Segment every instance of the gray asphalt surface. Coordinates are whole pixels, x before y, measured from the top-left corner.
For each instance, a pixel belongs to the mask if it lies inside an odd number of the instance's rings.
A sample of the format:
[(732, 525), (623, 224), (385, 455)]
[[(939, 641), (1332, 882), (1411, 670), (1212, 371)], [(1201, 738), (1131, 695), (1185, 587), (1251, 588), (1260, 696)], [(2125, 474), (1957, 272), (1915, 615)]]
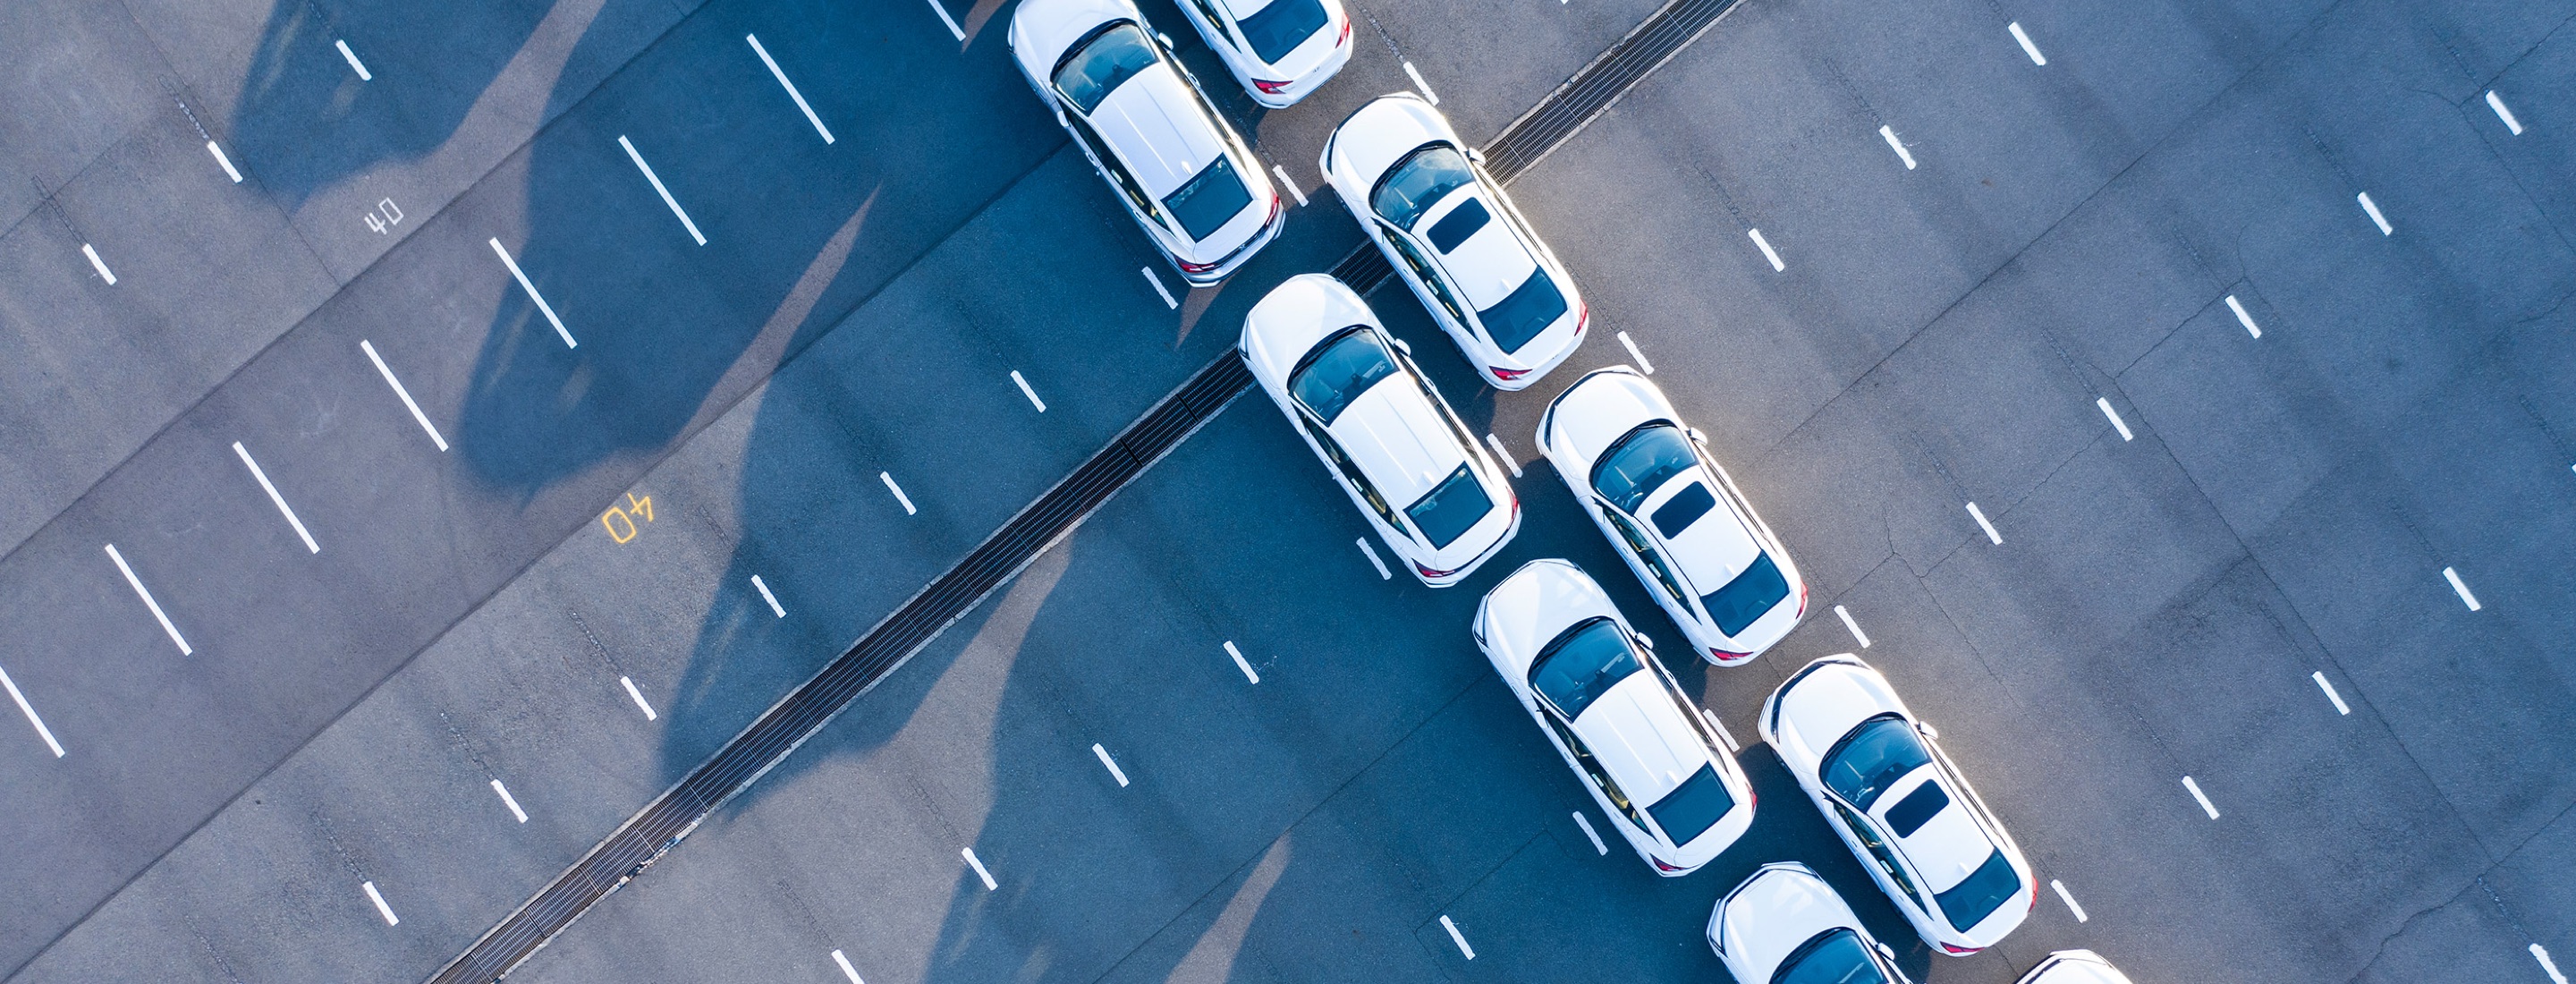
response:
[[(1825, 872), (1920, 977), (2005, 983), (2053, 948), (2092, 947), (2146, 980), (2550, 981), (2539, 954), (2576, 955), (2568, 636), (2576, 627), (2576, 141), (2565, 127), (2576, 62), (2567, 12), (2534, 3), (1745, 4), (1513, 186), (1594, 306), (1594, 340), (1530, 392), (1484, 391), (1400, 288), (1370, 298), (1459, 408), (1527, 467), (1521, 540), (1458, 591), (1381, 580), (1352, 542), (1364, 527), (1258, 395), (1241, 401), (515, 976), (538, 980), (839, 980), (836, 949), (866, 981), (1722, 980), (1699, 932), (1713, 899), (1762, 862), (1796, 858)], [(1465, 135), (1489, 137), (1654, 9), (1649, 2), (1367, 4), (1345, 76), (1290, 111), (1211, 93), (1315, 199), (1245, 272), (1168, 310), (1139, 268), (1175, 284), (1007, 64), (1003, 2), (953, 6), (962, 44), (924, 4), (599, 0), (485, 6), (19, 1), (1, 14), (0, 190), (0, 663), (48, 731), (0, 721), (0, 963), (14, 981), (423, 979), (1211, 357), (1271, 283), (1332, 264), (1359, 239), (1312, 169), (1330, 125), (1417, 68)], [(1805, 660), (1860, 647), (1931, 721), (2057, 890), (2003, 946), (1957, 961), (1916, 944), (1760, 745), (1743, 751), (1762, 801), (1754, 833), (1704, 873), (1668, 882), (1575, 824), (1591, 808), (1463, 631), (1482, 588), (1530, 557), (1574, 558), (1675, 654), (1685, 651), (1529, 446), (1538, 408), (1584, 369), (1632, 360), (1625, 333), (1806, 569), (1816, 603), (1795, 636), (1745, 670), (1674, 669), (1739, 739), (1764, 695)], [(835, 137), (827, 145), (744, 39), (756, 34)], [(579, 344), (569, 348), (493, 251), (497, 239)], [(708, 241), (699, 246), (618, 142), (630, 141)], [(185, 655), (105, 551), (112, 543), (169, 618)], [(238, 441), (313, 539), (311, 551), (232, 445)], [(1222, 80), (1165, 2), (1146, 9)], [(422, 407), (415, 421), (360, 341)]]

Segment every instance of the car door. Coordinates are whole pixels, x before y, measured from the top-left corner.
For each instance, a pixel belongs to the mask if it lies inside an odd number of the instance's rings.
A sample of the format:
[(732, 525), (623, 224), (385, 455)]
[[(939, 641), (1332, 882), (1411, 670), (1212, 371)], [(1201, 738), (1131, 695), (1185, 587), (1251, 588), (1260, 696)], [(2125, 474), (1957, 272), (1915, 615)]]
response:
[(1317, 423), (1309, 412), (1300, 406), (1296, 411), (1298, 422), (1321, 455), (1332, 465), (1334, 473), (1349, 495), (1360, 502), (1368, 512), (1373, 513), (1384, 527), (1398, 537), (1409, 537), (1391, 506), (1323, 426)]
[(1429, 308), (1444, 331), (1465, 350), (1474, 351), (1476, 347), (1471, 335), (1469, 315), (1436, 266), (1400, 231), (1382, 221), (1374, 222), (1381, 239), (1399, 259), (1395, 266), (1419, 299)]
[(1603, 503), (1598, 505), (1599, 512), (1616, 534), (1623, 557), (1640, 580), (1646, 582), (1666, 606), (1686, 613), (1693, 611), (1689, 595), (1653, 540), (1638, 526), (1614, 508)]
[(1122, 161), (1078, 111), (1068, 108), (1062, 112), (1066, 128), (1073, 133), (1096, 168), (1120, 195), (1131, 214), (1143, 225), (1161, 226), (1161, 215), (1159, 207), (1127, 169)]
[(1828, 793), (1827, 800), (1832, 805), (1839, 827), (1845, 832), (1847, 842), (1857, 845), (1883, 890), (1902, 906), (1919, 912), (1926, 912), (1928, 904), (1906, 866), (1869, 818), (1850, 808)]
[(1639, 831), (1653, 831), (1641, 813), (1599, 763), (1586, 745), (1559, 716), (1555, 708), (1541, 700), (1536, 714), (1545, 725), (1563, 752), (1611, 805)]

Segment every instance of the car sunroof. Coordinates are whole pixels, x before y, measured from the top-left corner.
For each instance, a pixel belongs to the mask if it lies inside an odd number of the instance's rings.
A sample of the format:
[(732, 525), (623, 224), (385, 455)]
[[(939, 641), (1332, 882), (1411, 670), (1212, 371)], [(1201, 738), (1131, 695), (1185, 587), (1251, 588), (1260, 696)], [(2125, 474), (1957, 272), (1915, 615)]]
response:
[(1892, 831), (1899, 838), (1908, 837), (1950, 804), (1950, 799), (1937, 782), (1927, 781), (1886, 811), (1884, 816)]
[(1443, 255), (1448, 254), (1490, 222), (1490, 214), (1480, 201), (1472, 197), (1464, 200), (1427, 232), (1427, 238)]

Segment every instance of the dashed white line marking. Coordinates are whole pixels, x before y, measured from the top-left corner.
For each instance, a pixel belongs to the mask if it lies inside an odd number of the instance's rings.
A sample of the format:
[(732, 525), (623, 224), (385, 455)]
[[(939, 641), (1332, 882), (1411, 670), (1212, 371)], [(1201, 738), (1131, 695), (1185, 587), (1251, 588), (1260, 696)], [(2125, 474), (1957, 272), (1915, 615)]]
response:
[(1608, 852), (1606, 844), (1584, 814), (1578, 810), (1570, 814), (1596, 849), (1597, 855), (1606, 856)]
[(1704, 720), (1714, 728), (1727, 748), (1730, 754), (1740, 754), (1741, 746), (1719, 718), (1706, 708), (1701, 708), (1700, 713)]
[(833, 135), (754, 34), (746, 34), (746, 39), (751, 47), (809, 121), (828, 146), (836, 142)]
[(1280, 182), (1290, 193), (1300, 207), (1306, 206), (1309, 201), (1296, 182), (1284, 168), (1284, 166), (1274, 162), (1273, 167), (1274, 174)]
[(1039, 413), (1045, 413), (1047, 409), (1046, 405), (1019, 371), (1014, 370), (1009, 373), (1011, 379)]
[(104, 550), (183, 655), (193, 655), (193, 649), (140, 580), (113, 543), (107, 543)]
[(496, 778), (490, 781), (490, 786), (507, 807), (518, 823), (524, 824), (530, 819), (528, 815), (505, 786), (502, 781)]
[(1391, 580), (1391, 572), (1366, 538), (1360, 538), (1355, 541), (1371, 564), (1380, 575), (1382, 580)]
[(361, 348), (418, 423), (429, 435), (438, 449), (443, 452), (448, 451), (448, 445), (443, 436), (427, 417), (414, 399), (368, 340), (361, 339)]
[(1843, 605), (1837, 605), (1833, 607), (1836, 614), (1856, 640), (1862, 649), (1867, 649), (1871, 644), (1869, 639)]
[(1233, 641), (1228, 640), (1223, 643), (1223, 648), (1251, 684), (1257, 685), (1260, 681), (1260, 677), (1253, 667), (1239, 650)]
[(2339, 714), (2348, 716), (2351, 712), (2349, 707), (2337, 690), (2320, 670), (2311, 674), (2313, 680), (2337, 710)]
[(493, 237), (489, 241), (490, 246), (522, 289), (535, 304), (568, 348), (577, 348), (577, 343), (556, 313), (510, 254), (497, 238)]
[(2088, 922), (2089, 918), (2085, 911), (2076, 901), (2071, 894), (2059, 880), (2052, 879), (2051, 886), (2060, 899), (2080, 923)]
[(1970, 501), (1965, 507), (1993, 544), (1999, 545), (2003, 542), (1997, 529), (1988, 519), (1977, 504)]
[(237, 184), (243, 181), (243, 176), (216, 141), (210, 140), (206, 143), (207, 149), (228, 176), (231, 182)]
[(362, 81), (372, 81), (372, 75), (345, 40), (335, 40), (335, 46)]
[(2097, 397), (2097, 406), (2111, 423), (2122, 438), (2124, 442), (2133, 440), (2134, 435), (2129, 427), (2106, 398)]
[(831, 957), (852, 984), (866, 984), (848, 959), (840, 949), (836, 949), (831, 952)]
[(891, 476), (889, 472), (881, 471), (880, 476), (882, 481), (902, 506), (908, 515), (917, 515), (917, 509), (904, 491)]
[(750, 576), (750, 581), (763, 599), (772, 610), (775, 618), (784, 618), (785, 612), (772, 591), (758, 574)]
[(2536, 943), (2529, 945), (2529, 951), (2555, 984), (2569, 984), (2569, 980), (2556, 965), (2548, 952), (2542, 945)]
[(231, 447), (307, 547), (309, 552), (318, 554), (318, 544), (259, 465), (249, 453), (241, 442), (235, 441)]
[(2479, 611), (2483, 606), (2452, 567), (2445, 567), (2441, 573), (2471, 612)]
[(2036, 66), (2044, 66), (2048, 63), (2043, 55), (2018, 22), (2010, 22), (2007, 29)]
[(1889, 125), (1882, 125), (1878, 131), (1885, 141), (1899, 157), (1906, 169), (1912, 170), (1917, 168), (1917, 162)]
[(1177, 299), (1162, 282), (1151, 268), (1140, 268), (1140, 272), (1170, 309), (1177, 309), (1179, 303)]
[(1099, 760), (1110, 773), (1121, 788), (1126, 788), (1130, 783), (1126, 775), (1101, 743), (1095, 743), (1090, 747)]
[(27, 699), (4, 669), (0, 667), (0, 687), (5, 687), (10, 696), (55, 756), (59, 759), (65, 755), (64, 749)]
[(2236, 296), (2231, 294), (2225, 297), (2225, 303), (2241, 324), (2253, 338), (2259, 339), (2262, 335), (2262, 331)]
[(1497, 457), (1508, 469), (1515, 479), (1523, 477), (1524, 472), (1496, 435), (1490, 432), (1485, 438), (1488, 444)]
[(960, 853), (966, 863), (974, 872), (988, 891), (997, 890), (998, 885), (996, 881), (971, 848), (963, 848)]
[(366, 881), (362, 883), (363, 892), (373, 904), (388, 926), (398, 925), (399, 920), (372, 881)]
[(2193, 778), (2187, 775), (2180, 781), (2205, 812), (2210, 819), (2215, 820), (2220, 817), (2220, 812), (2206, 795), (2202, 791)]
[(108, 286), (113, 286), (119, 281), (90, 243), (84, 243), (80, 250)]
[(1777, 252), (1758, 228), (1752, 228), (1747, 230), (1749, 237), (1776, 272), (1785, 272), (1785, 264)]
[(1408, 60), (1402, 63), (1402, 69), (1415, 85), (1417, 89), (1431, 105), (1436, 106), (1440, 103), (1439, 98), (1413, 64)]
[(657, 720), (658, 716), (656, 712), (630, 677), (621, 675), (620, 679), (621, 683), (636, 705), (640, 708), (647, 718), (648, 722)]
[(1641, 371), (1647, 375), (1653, 375), (1655, 371), (1651, 362), (1644, 356), (1642, 352), (1625, 331), (1621, 331), (1616, 334), (1619, 341), (1637, 363)]
[(1439, 917), (1439, 922), (1467, 960), (1475, 960), (1475, 952), (1465, 939), (1460, 931), (1449, 916), (1445, 914)]
[(2370, 219), (2384, 236), (2393, 235), (2393, 227), (2366, 191), (2357, 195), (2357, 200)]
[(961, 42), (965, 39), (962, 29), (946, 9), (942, 0), (928, 0), (929, 4), (956, 40)]
[(2518, 136), (2523, 133), (2524, 127), (2496, 92), (2490, 90), (2485, 93), (2485, 100), (2494, 113), (2508, 128), (2510, 134)]
[(692, 220), (625, 135), (617, 137), (619, 143), (669, 208), (680, 220), (697, 245), (704, 246), (707, 240)]

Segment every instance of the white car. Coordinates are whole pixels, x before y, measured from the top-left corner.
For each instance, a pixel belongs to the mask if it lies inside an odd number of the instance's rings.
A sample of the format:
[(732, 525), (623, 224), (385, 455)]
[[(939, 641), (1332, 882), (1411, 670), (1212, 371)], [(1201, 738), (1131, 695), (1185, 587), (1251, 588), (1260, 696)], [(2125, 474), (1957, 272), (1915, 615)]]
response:
[(1190, 284), (1205, 286), (1223, 279), (1277, 235), (1283, 224), (1281, 199), (1263, 169), (1235, 131), (1209, 103), (1160, 37), (1129, 0), (1023, 0), (1014, 12), (1007, 38), (1014, 58), (1037, 93), (1108, 182), (1134, 218)]
[(1256, 303), (1247, 315), (1238, 351), (1261, 386), (1344, 488), (1379, 538), (1424, 585), (1443, 588), (1461, 581), (1517, 534), (1521, 506), (1497, 465), (1409, 358), (1406, 344), (1391, 337), (1359, 295), (1327, 274), (1307, 274), (1289, 279)]
[(1851, 909), (1828, 884), (1802, 863), (1784, 862), (1765, 865), (1716, 904), (1707, 927), (1708, 942), (1739, 984), (1912, 984), (1895, 964), (1892, 950), (1871, 936)]
[(1339, 72), (1351, 56), (1352, 23), (1339, 0), (1177, 0), (1180, 9), (1256, 102), (1272, 109), (1288, 107), (1315, 90)]
[(1398, 92), (1369, 102), (1337, 126), (1321, 156), (1320, 169), (1370, 238), (1488, 384), (1505, 391), (1525, 388), (1567, 358), (1580, 345), (1589, 310), (1565, 271), (1495, 181), (1481, 170), (1481, 155), (1464, 143), (1437, 110), (1416, 95)]
[(1808, 590), (1795, 564), (1725, 470), (1708, 456), (1700, 433), (1686, 426), (1656, 385), (1624, 365), (1588, 373), (1549, 404), (1541, 419), (1535, 442), (1620, 556), (1704, 659), (1721, 666), (1746, 663), (1785, 637), (1805, 614)]
[(1846, 653), (1817, 660), (1792, 675), (1764, 703), (1757, 726), (1809, 797), (1921, 937), (1940, 952), (1961, 957), (1995, 944), (2025, 921), (2036, 901), (2034, 874), (2021, 851), (1936, 742), (1937, 732), (1914, 716), (1880, 673), (1857, 658)]
[(1750, 829), (1756, 797), (1735, 757), (1724, 750), (1709, 723), (1653, 654), (1651, 643), (1628, 625), (1596, 582), (1567, 560), (1543, 559), (1528, 563), (1498, 583), (1480, 603), (1472, 628), (1478, 644), (1515, 695), (1584, 784), (1613, 826), (1657, 873), (1671, 878), (1689, 874), (1715, 858)]
[(2019, 980), (2016, 984), (2132, 984), (2131, 980), (2103, 958), (2088, 950), (2068, 950), (2053, 953)]

